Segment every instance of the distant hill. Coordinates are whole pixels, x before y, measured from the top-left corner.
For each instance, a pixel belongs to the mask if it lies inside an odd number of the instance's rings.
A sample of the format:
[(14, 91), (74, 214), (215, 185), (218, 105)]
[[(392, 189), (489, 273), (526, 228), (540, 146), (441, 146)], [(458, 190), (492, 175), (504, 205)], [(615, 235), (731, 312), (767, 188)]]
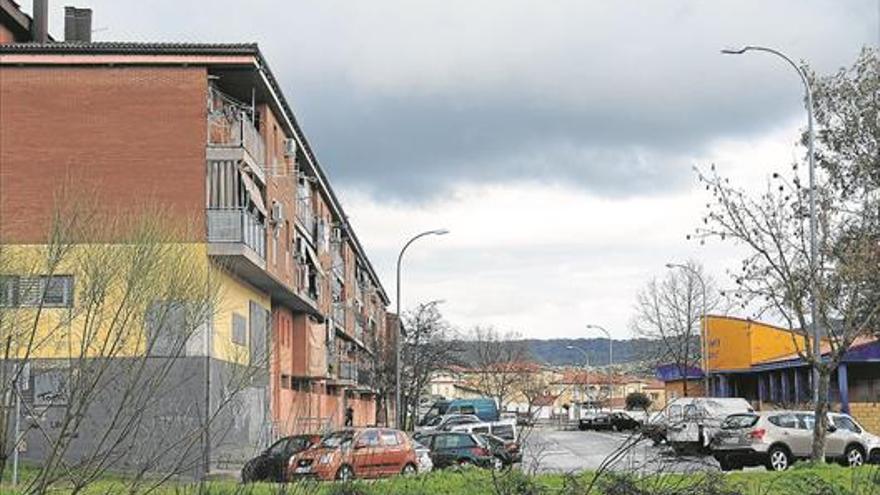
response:
[[(589, 357), (589, 365), (594, 366), (606, 366), (609, 361), (609, 344), (607, 339), (601, 338), (591, 338), (587, 339), (525, 339), (524, 341), (528, 346), (535, 361), (555, 365), (584, 365), (584, 355), (577, 350), (566, 348), (572, 346), (584, 350)], [(642, 361), (649, 360), (656, 355), (657, 342), (647, 339), (633, 339), (629, 340), (613, 340), (613, 356), (615, 365), (627, 363), (634, 365)]]
[[(609, 349), (608, 340), (603, 338), (591, 338), (587, 339), (525, 339), (521, 340), (528, 348), (532, 358), (535, 362), (558, 366), (563, 365), (584, 366), (584, 355), (577, 350), (566, 348), (570, 346), (582, 349), (588, 354), (590, 366), (599, 367), (606, 366), (609, 361)], [(646, 339), (632, 339), (628, 340), (613, 340), (613, 355), (615, 368), (622, 367), (630, 371), (642, 373), (653, 374), (653, 363), (657, 353), (657, 342)], [(473, 349), (463, 342), (460, 358), (462, 364), (466, 365), (474, 359)]]

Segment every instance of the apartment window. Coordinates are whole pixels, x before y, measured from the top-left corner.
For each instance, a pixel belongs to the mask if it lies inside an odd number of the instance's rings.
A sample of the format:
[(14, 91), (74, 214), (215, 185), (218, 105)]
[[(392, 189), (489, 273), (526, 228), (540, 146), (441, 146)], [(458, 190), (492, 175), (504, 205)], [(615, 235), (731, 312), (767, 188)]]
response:
[(0, 278), (0, 306), (11, 307), (15, 306), (22, 307), (71, 307), (73, 299), (73, 277), (68, 275), (56, 275), (54, 276), (45, 276), (23, 277), (8, 276)]
[(237, 313), (233, 313), (232, 318), (232, 334), (231, 338), (233, 343), (239, 345), (243, 346), (247, 344), (247, 319), (243, 316)]
[(18, 279), (17, 277), (9, 276), (2, 276), (0, 279), (0, 307), (13, 307), (17, 305)]
[(298, 378), (292, 378), (291, 382), (292, 389), (296, 391), (305, 392), (310, 392), (312, 388), (311, 383), (308, 379)]

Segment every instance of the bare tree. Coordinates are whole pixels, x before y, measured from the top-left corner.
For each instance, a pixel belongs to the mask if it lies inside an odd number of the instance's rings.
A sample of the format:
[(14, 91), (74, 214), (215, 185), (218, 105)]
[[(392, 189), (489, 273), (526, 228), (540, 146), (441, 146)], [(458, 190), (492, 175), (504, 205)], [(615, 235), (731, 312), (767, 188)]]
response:
[(704, 273), (703, 266), (694, 261), (687, 261), (687, 269), (670, 270), (661, 278), (653, 278), (638, 292), (635, 307), (635, 314), (631, 322), (631, 328), (634, 335), (658, 341), (660, 351), (655, 355), (657, 364), (672, 364), (678, 369), (683, 379), (683, 394), (688, 397), (688, 369), (699, 364), (701, 359), (701, 326), (704, 309), (703, 291), (705, 287), (706, 307), (707, 314), (719, 306), (720, 300), (712, 279)]
[[(811, 77), (815, 98), (821, 172), (817, 174), (818, 257), (811, 266), (808, 204), (810, 191), (802, 182), (797, 162), (787, 174), (774, 173), (765, 193), (756, 194), (733, 185), (713, 167), (698, 177), (715, 198), (708, 206), (704, 226), (696, 231), (697, 237), (727, 239), (746, 247), (749, 253), (733, 276), (738, 286), (735, 295), (745, 303), (757, 304), (757, 314), (769, 314), (785, 322), (791, 329), (810, 330), (817, 324), (823, 331), (827, 348), (823, 359), (815, 359), (811, 339), (799, 344), (801, 358), (818, 374), (818, 400), (815, 404), (816, 421), (813, 436), (812, 458), (818, 462), (824, 459), (830, 377), (847, 351), (855, 341), (880, 327), (880, 179), (880, 137), (877, 96), (880, 92), (880, 62), (875, 51), (866, 48), (853, 67), (826, 78)], [(811, 289), (815, 295), (818, 321), (812, 321), (810, 315)]]
[(402, 349), (402, 360), (401, 400), (403, 404), (404, 424), (408, 429), (415, 425), (419, 399), (427, 386), (433, 373), (458, 362), (458, 357), (461, 350), (459, 343), (452, 338), (452, 329), (444, 319), (438, 308), (438, 300), (421, 304), (403, 316), (405, 333)]
[(521, 379), (517, 391), (525, 401), (528, 416), (532, 420), (535, 413), (535, 405), (541, 401), (549, 398), (555, 400), (557, 396), (552, 394), (551, 387), (554, 381), (554, 376), (536, 365), (531, 370), (524, 369), (521, 375)]
[(477, 327), (472, 330), (470, 342), (473, 359), (474, 377), (474, 387), (497, 401), (499, 408), (504, 409), (517, 392), (521, 390), (531, 370), (530, 353), (525, 343), (520, 340), (518, 335), (514, 333), (501, 333), (490, 327)]
[[(41, 464), (24, 489), (29, 493), (43, 493), (62, 482), (75, 494), (87, 489), (111, 469), (128, 471), (126, 492), (147, 491), (180, 474), (205, 471), (208, 462), (206, 446), (225, 437), (231, 407), (239, 405), (241, 391), (263, 387), (268, 360), (268, 347), (256, 353), (232, 349), (228, 357), (242, 366), (231, 366), (211, 385), (221, 392), (211, 401), (207, 382), (196, 395), (181, 395), (183, 390), (192, 390), (192, 374), (201, 364), (189, 357), (193, 351), (204, 356), (209, 342), (206, 328), (216, 310), (221, 295), (217, 278), (222, 268), (210, 262), (199, 245), (186, 242), (196, 236), (188, 227), (197, 223), (156, 208), (135, 208), (136, 213), (102, 217), (84, 201), (58, 202), (62, 205), (56, 213), (46, 244), (39, 246), (4, 245), (0, 254), (0, 287), (4, 296), (0, 304), (0, 352), (5, 357), (0, 366), (0, 398), (4, 399), (0, 422), (0, 474), (4, 473), (6, 460), (24, 435), (41, 448)], [(16, 413), (15, 402), (20, 404), (23, 433), (15, 438), (8, 438)], [(43, 386), (26, 391), (23, 383)], [(23, 370), (31, 370), (29, 382)], [(210, 364), (203, 360), (206, 374)]]

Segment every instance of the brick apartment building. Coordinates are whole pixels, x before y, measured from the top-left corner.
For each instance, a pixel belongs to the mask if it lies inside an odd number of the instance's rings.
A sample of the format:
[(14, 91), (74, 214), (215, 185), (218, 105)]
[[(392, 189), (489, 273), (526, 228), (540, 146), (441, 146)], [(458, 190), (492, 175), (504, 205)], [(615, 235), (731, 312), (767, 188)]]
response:
[[(210, 413), (211, 402), (222, 393), (211, 379), (247, 362), (256, 347), (266, 345), (270, 356), (265, 381), (253, 383), (222, 439), (210, 439), (208, 470), (232, 466), (282, 434), (321, 430), (341, 426), (350, 407), (355, 425), (376, 424), (393, 405), (376, 394), (375, 369), (392, 334), (386, 313), (388, 298), (278, 83), (256, 44), (205, 44), (90, 42), (90, 11), (67, 9), (64, 41), (53, 41), (46, 30), (46, 1), (36, 0), (34, 18), (24, 14), (12, 0), (0, 0), (0, 242), (4, 245), (38, 245), (45, 241), (53, 211), (53, 194), (72, 176), (94, 188), (105, 213), (126, 209), (136, 194), (195, 220), (198, 236), (186, 240), (204, 248), (208, 260), (222, 271), (223, 299), (211, 321), (202, 348), (187, 352), (188, 372), (199, 378), (177, 392)], [(64, 353), (46, 351), (37, 357), (48, 363), (64, 361)], [(33, 438), (25, 455), (40, 458), (39, 438)], [(42, 382), (36, 370), (30, 384), (38, 388)], [(17, 274), (5, 273), (8, 291)], [(70, 278), (74, 300), (77, 283), (75, 273)]]

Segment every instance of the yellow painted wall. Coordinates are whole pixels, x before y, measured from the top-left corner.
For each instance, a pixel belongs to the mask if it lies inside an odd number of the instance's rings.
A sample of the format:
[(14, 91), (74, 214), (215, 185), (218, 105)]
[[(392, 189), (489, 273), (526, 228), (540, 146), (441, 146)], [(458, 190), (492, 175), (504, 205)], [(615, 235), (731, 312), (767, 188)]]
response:
[[(112, 258), (114, 250), (127, 248), (121, 245), (82, 245), (72, 246), (54, 271), (54, 275), (72, 275), (74, 279), (73, 305), (69, 308), (43, 308), (39, 310), (30, 308), (0, 308), (0, 335), (4, 338), (11, 334), (23, 342), (27, 336), (35, 336), (29, 357), (35, 359), (104, 356), (122, 357), (141, 355), (144, 349), (143, 310), (135, 311), (133, 306), (120, 303), (121, 292), (111, 292), (102, 297), (85, 298), (82, 292), (97, 285), (87, 282), (89, 266)], [(212, 265), (205, 265), (211, 272), (211, 282), (217, 289), (217, 304), (211, 319), (213, 323), (212, 358), (244, 364), (248, 362), (249, 350), (247, 344), (240, 346), (232, 343), (232, 315), (235, 311), (249, 321), (249, 302), (253, 300), (267, 310), (271, 308), (270, 297)], [(48, 274), (50, 270), (46, 267), (47, 247), (38, 245), (3, 245), (0, 254), (0, 275), (35, 276)], [(170, 249), (168, 253), (185, 257), (188, 263), (209, 263), (205, 244), (182, 244)], [(110, 321), (121, 306), (131, 309), (130, 324), (111, 326)], [(121, 339), (116, 351), (108, 352), (98, 346), (111, 340), (110, 328), (125, 329), (114, 333)], [(91, 323), (88, 327), (95, 335), (90, 339), (94, 344), (84, 351), (80, 350), (88, 312)], [(86, 300), (103, 300), (105, 309), (101, 311), (84, 308)], [(19, 359), (24, 357), (24, 345), (20, 345)], [(140, 301), (140, 305), (146, 306), (150, 301)]]
[(720, 370), (748, 368), (751, 364), (751, 348), (749, 334), (749, 322), (744, 320), (713, 316), (708, 316), (706, 326), (708, 353), (708, 359), (707, 363), (709, 370)]
[(271, 307), (270, 297), (246, 283), (223, 271), (218, 271), (218, 278), (220, 286), (219, 300), (213, 323), (213, 342), (212, 357), (226, 361), (248, 364), (249, 348), (247, 344), (243, 345), (234, 344), (232, 340), (232, 320), (234, 312), (240, 314), (250, 325), (250, 301), (254, 301), (268, 311)]
[(751, 348), (752, 364), (754, 364), (788, 355), (805, 350), (805, 340), (803, 336), (774, 327), (755, 322), (750, 325), (751, 335)]
[(758, 363), (798, 352), (804, 345), (804, 338), (785, 329), (769, 325), (736, 318), (717, 316), (707, 317), (708, 367), (710, 371), (738, 369), (746, 369)]

